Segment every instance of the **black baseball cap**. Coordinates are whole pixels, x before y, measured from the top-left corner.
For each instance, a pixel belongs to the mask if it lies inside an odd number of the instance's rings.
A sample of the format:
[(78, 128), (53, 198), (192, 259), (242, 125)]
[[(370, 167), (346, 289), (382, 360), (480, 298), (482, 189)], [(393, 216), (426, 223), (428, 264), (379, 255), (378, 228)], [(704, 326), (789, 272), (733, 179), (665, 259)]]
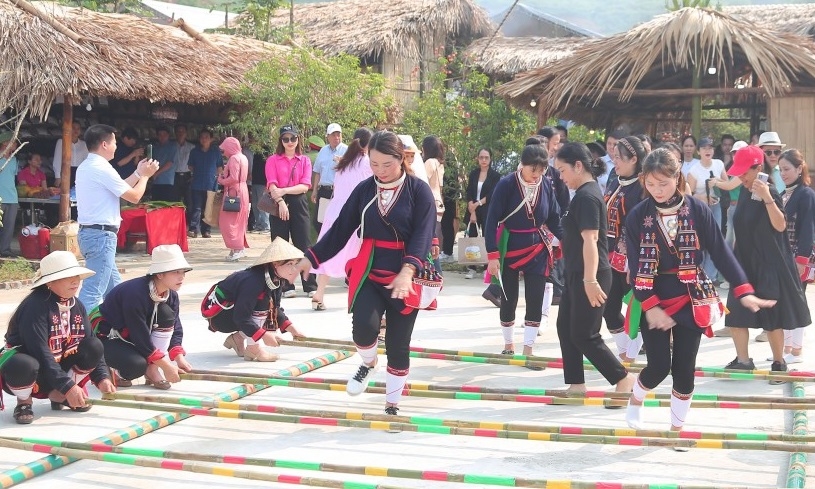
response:
[(287, 133), (294, 134), (292, 135), (298, 136), (299, 132), (297, 128), (292, 124), (288, 124), (281, 127), (279, 133), (280, 137)]

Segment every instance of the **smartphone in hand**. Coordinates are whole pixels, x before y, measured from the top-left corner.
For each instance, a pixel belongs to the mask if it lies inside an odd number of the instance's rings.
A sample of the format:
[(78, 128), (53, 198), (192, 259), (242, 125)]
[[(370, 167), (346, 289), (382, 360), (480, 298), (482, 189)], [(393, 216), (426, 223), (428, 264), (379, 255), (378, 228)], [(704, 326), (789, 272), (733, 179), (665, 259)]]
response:
[(145, 158), (149, 160), (153, 160), (153, 145), (151, 144), (147, 144), (145, 148)]

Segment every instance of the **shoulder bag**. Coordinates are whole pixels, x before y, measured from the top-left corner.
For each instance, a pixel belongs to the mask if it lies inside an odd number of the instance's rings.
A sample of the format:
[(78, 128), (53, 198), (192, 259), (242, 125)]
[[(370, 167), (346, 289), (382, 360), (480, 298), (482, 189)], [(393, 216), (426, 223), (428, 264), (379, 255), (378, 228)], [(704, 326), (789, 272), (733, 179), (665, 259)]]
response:
[[(259, 200), (257, 205), (259, 210), (266, 212), (271, 215), (276, 217), (279, 216), (279, 206), (278, 202), (273, 199), (267, 188), (262, 195)], [(288, 183), (291, 184), (297, 164), (296, 162), (292, 167)]]

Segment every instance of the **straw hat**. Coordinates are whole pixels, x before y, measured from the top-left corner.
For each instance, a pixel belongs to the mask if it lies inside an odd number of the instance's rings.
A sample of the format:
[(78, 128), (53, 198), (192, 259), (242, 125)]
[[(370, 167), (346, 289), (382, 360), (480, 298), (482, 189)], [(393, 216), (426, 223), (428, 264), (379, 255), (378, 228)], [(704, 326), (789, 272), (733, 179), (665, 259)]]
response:
[(76, 258), (72, 252), (64, 251), (53, 251), (42, 259), (40, 263), (40, 267), (35, 274), (34, 280), (32, 288), (58, 280), (71, 277), (79, 276), (80, 279), (85, 279), (95, 274), (95, 272), (79, 265)]
[(146, 274), (150, 275), (177, 270), (182, 270), (189, 271), (193, 269), (187, 262), (181, 249), (177, 244), (157, 245), (153, 250), (151, 256), (151, 264)]
[(304, 258), (303, 252), (288, 242), (277, 236), (253, 264), (252, 266), (256, 266), (279, 261), (298, 260)]

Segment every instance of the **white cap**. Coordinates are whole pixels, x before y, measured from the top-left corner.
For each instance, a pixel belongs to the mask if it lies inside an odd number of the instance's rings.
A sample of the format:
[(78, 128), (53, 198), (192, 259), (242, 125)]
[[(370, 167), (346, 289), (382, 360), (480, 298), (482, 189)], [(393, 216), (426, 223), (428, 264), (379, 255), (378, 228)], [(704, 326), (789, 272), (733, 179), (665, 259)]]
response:
[(732, 148), (729, 152), (733, 153), (740, 149), (745, 147), (749, 145), (745, 141), (739, 140), (734, 143)]
[(336, 132), (342, 132), (341, 126), (339, 124), (335, 123), (330, 123), (332, 124), (329, 124), (326, 130), (326, 135), (330, 135)]

